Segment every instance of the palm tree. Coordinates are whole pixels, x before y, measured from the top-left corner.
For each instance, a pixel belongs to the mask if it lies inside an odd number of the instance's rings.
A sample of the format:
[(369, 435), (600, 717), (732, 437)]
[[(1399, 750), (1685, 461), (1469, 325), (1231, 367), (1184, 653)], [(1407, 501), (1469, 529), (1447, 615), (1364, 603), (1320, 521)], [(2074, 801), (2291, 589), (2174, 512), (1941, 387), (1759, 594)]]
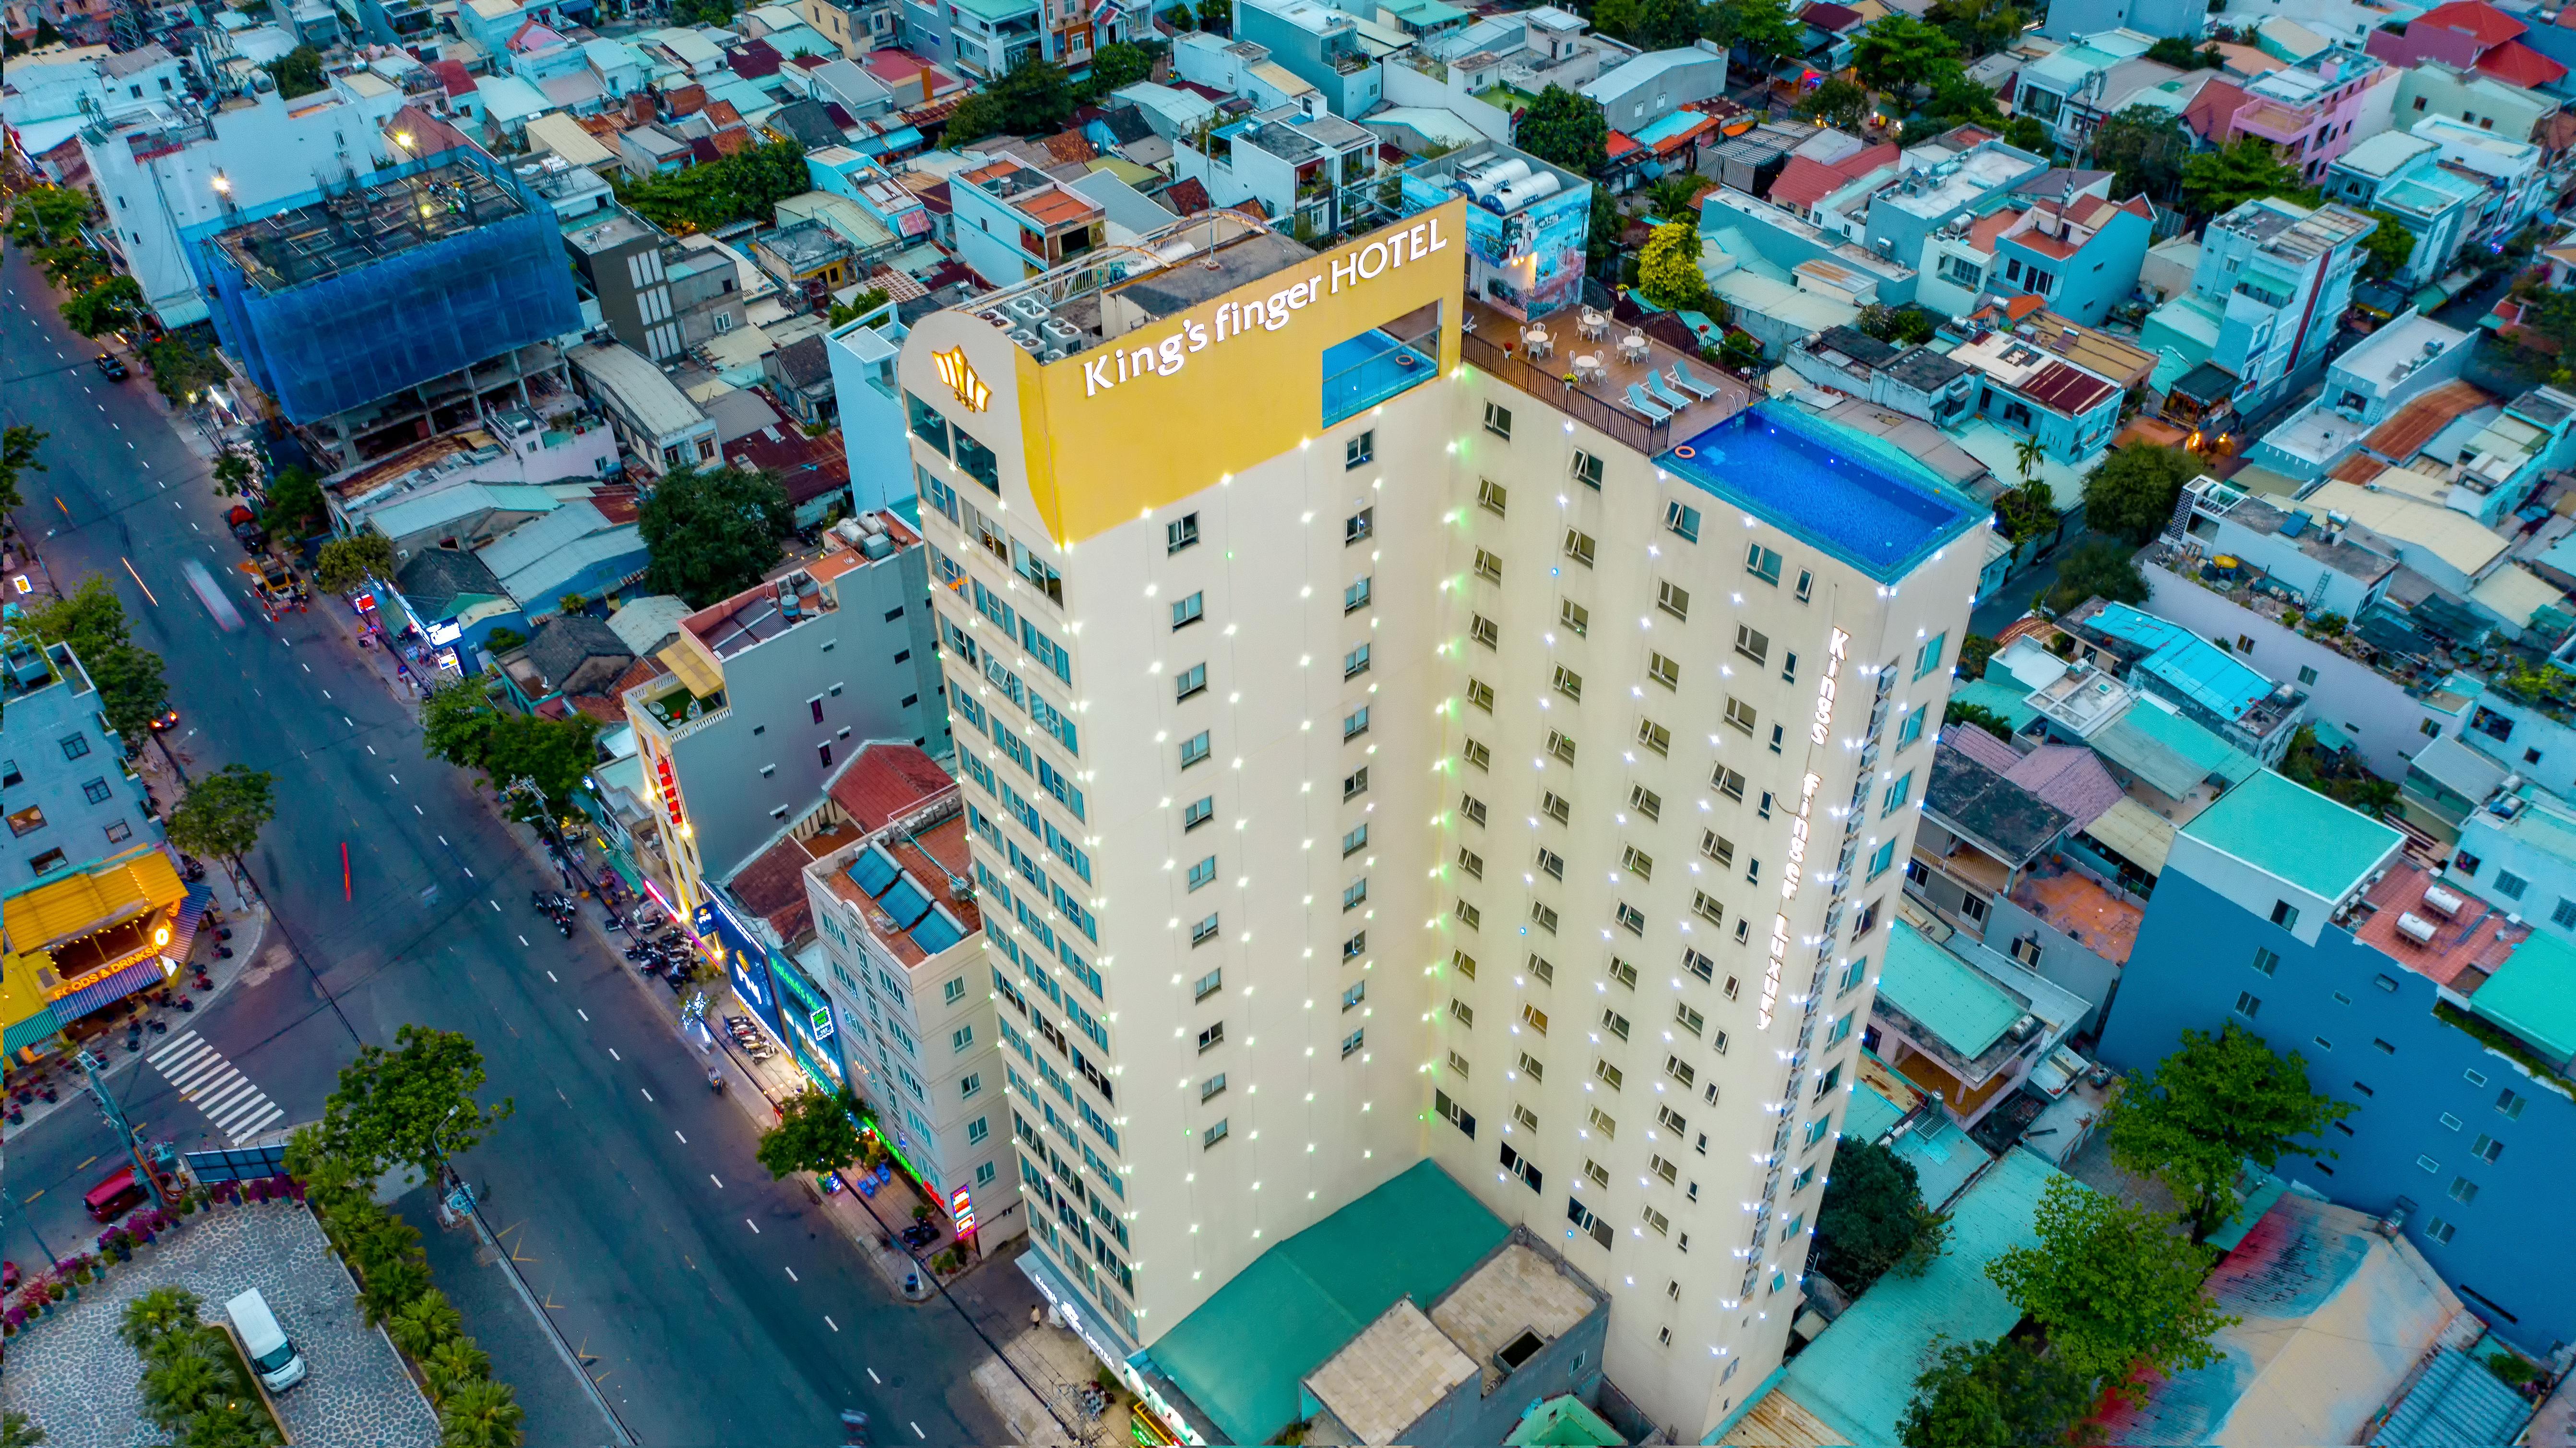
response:
[(380, 1264), (368, 1271), (359, 1298), (367, 1325), (380, 1327), (395, 1317), (401, 1310), (430, 1289), (430, 1275), (425, 1265), (410, 1257)]
[(416, 1360), (423, 1360), (440, 1344), (456, 1337), (462, 1330), (461, 1316), (441, 1291), (433, 1287), (403, 1306), (395, 1315), (388, 1328), (389, 1334), (397, 1346)]
[(201, 1298), (182, 1287), (169, 1286), (151, 1290), (129, 1301), (123, 1309), (118, 1330), (119, 1337), (139, 1353), (172, 1332), (198, 1325)]
[(452, 1336), (432, 1347), (421, 1361), (434, 1401), (441, 1401), (462, 1385), (488, 1377), (490, 1369), (489, 1356), (463, 1336)]
[(38, 1448), (45, 1440), (44, 1430), (34, 1425), (25, 1414), (15, 1411), (0, 1412), (0, 1448)]
[(507, 1384), (485, 1379), (460, 1384), (443, 1399), (440, 1409), (444, 1448), (517, 1448), (523, 1441), (521, 1422), (525, 1412), (515, 1401), (514, 1390)]
[(188, 1350), (167, 1352), (142, 1376), (141, 1387), (148, 1413), (161, 1426), (173, 1429), (200, 1410), (210, 1399), (219, 1400), (234, 1386), (225, 1372), (193, 1342)]
[(273, 1448), (279, 1441), (274, 1427), (263, 1408), (246, 1399), (237, 1398), (207, 1407), (194, 1416), (185, 1426), (179, 1440), (186, 1448)]
[(2014, 450), (2017, 469), (2025, 487), (2035, 479), (2045, 455), (2045, 449), (2036, 437), (2025, 437), (2017, 443)]

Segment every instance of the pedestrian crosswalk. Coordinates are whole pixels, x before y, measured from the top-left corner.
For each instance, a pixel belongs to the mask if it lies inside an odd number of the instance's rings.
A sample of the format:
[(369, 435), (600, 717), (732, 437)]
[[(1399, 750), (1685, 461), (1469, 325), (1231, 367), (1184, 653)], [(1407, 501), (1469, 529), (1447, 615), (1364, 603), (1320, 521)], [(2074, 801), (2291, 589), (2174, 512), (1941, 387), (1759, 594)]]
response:
[(280, 1119), (284, 1113), (225, 1058), (190, 1029), (159, 1048), (147, 1058), (152, 1066), (234, 1146), (247, 1142)]

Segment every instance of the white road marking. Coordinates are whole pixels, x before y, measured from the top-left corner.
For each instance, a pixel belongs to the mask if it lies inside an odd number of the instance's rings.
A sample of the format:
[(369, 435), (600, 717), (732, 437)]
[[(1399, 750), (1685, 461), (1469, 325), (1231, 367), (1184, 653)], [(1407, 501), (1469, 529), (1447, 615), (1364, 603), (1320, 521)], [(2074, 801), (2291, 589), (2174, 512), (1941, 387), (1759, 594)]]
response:
[(915, 1432), (917, 1438), (926, 1441), (926, 1434), (919, 1427), (917, 1422), (908, 1422), (908, 1426)]
[(824, 1319), (827, 1324), (837, 1334), (840, 1330), (837, 1325), (829, 1315), (825, 1314)]
[[(559, 980), (551, 970), (544, 972), (548, 975), (550, 982), (559, 984)], [(524, 945), (524, 937), (522, 939)]]
[(873, 1368), (866, 1369), (872, 1381), (882, 1386), (882, 1378), (880, 1378)]
[(366, 747), (371, 756), (376, 754), (371, 745), (367, 745)]
[[(523, 947), (532, 948), (524, 935), (518, 935), (519, 941)], [(553, 974), (549, 971), (550, 979)]]
[(784, 1268), (792, 1283), (801, 1281), (794, 1272), (791, 1266)]
[(685, 1136), (676, 1129), (674, 1129), (674, 1136), (679, 1139), (683, 1145), (687, 1144)]
[(746, 1225), (757, 1234), (761, 1231), (751, 1219), (745, 1218)]
[(488, 902), (497, 914), (501, 911), (501, 908), (496, 901), (494, 902)]
[(650, 1104), (655, 1101), (651, 1096), (649, 1090), (639, 1087), (639, 1091)]
[(197, 1034), (189, 1030), (157, 1050), (146, 1060), (220, 1132), (238, 1146), (282, 1116), (284, 1112)]
[(389, 772), (387, 778), (399, 787), (399, 778)]
[(614, 1060), (622, 1062), (622, 1056), (613, 1048), (608, 1048), (608, 1052)]
[(459, 866), (469, 878), (475, 878), (470, 868)]
[(416, 814), (425, 815), (425, 811), (422, 810), (421, 807), (416, 804), (414, 805)]
[(322, 691), (326, 699), (332, 698), (331, 692), (326, 689)]
[(719, 1190), (723, 1189), (723, 1182), (712, 1173), (709, 1173), (710, 1179)]
[(584, 1011), (577, 1007), (577, 1013), (586, 1024), (589, 1019)]

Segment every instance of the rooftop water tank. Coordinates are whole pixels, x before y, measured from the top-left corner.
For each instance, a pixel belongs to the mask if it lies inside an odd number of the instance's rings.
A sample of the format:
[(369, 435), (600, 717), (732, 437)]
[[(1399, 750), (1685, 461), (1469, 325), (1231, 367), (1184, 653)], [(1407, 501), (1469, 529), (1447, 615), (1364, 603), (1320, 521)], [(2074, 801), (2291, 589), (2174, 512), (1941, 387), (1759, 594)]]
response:
[(2401, 912), (2397, 922), (2397, 931), (2418, 943), (2429, 945), (2435, 936), (2436, 928), (2433, 923), (2411, 912)]
[(2437, 884), (2427, 886), (2421, 902), (2425, 908), (2447, 918), (2454, 918), (2464, 903), (2462, 896)]

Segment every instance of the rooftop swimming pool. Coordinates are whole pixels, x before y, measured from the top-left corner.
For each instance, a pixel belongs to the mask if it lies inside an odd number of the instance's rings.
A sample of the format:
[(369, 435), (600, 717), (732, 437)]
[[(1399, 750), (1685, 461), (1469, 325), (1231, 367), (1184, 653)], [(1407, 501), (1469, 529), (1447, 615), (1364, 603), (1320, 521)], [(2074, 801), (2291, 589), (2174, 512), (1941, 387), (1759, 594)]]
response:
[(1985, 509), (1882, 439), (1807, 416), (1792, 404), (1760, 403), (1679, 444), (1657, 461), (1667, 470), (1839, 557), (1882, 582), (1893, 582), (1925, 557), (1983, 522)]

